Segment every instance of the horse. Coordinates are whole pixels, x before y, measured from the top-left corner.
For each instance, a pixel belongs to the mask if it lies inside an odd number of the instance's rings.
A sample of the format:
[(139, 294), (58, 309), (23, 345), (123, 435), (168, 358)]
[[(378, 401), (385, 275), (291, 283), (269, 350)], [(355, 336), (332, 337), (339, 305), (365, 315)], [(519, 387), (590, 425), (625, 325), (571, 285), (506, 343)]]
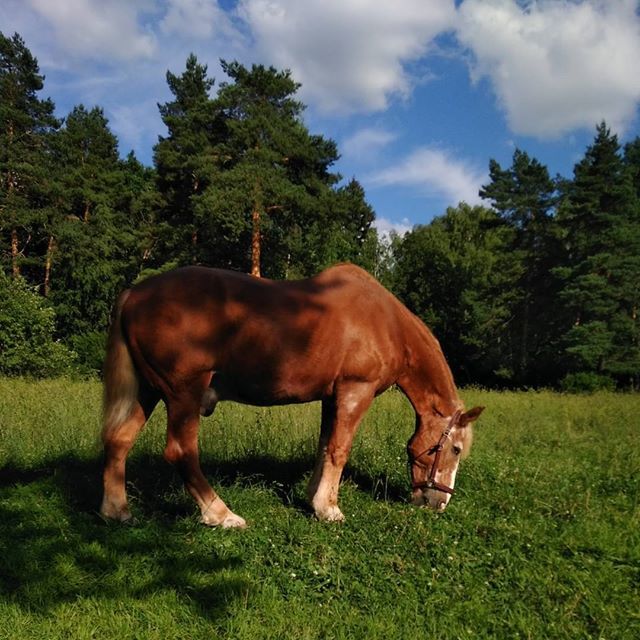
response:
[(395, 384), (406, 395), (416, 414), (415, 430), (407, 445), (412, 481), (412, 503), (443, 511), (452, 494), (460, 459), (472, 445), (472, 424), (484, 409), (479, 406), (465, 412), (440, 345), (429, 329), (371, 275), (350, 263), (329, 268), (312, 278), (292, 281), (276, 281), (225, 270), (194, 266), (184, 267), (150, 277), (122, 293), (114, 306), (105, 362), (102, 442), (104, 446), (103, 497), (100, 512), (103, 517), (127, 522), (131, 517), (125, 489), (125, 469), (128, 452), (160, 399), (167, 409), (167, 435), (164, 459), (177, 467), (186, 488), (200, 508), (200, 521), (208, 526), (245, 527), (245, 520), (230, 510), (209, 484), (200, 467), (198, 445), (199, 416), (211, 414), (218, 402), (227, 400), (259, 406), (321, 401), (321, 424), (315, 467), (308, 485), (308, 499), (319, 521), (341, 521), (345, 518), (338, 505), (339, 484), (358, 425), (374, 398)]

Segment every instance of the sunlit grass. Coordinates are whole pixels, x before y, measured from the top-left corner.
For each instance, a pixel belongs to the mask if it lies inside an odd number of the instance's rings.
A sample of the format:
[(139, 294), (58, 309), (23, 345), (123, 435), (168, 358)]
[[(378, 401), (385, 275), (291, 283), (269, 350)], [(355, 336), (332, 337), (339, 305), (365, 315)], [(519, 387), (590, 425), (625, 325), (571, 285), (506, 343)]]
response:
[(162, 459), (165, 431), (163, 411), (159, 408), (137, 442), (129, 460), (128, 489), (137, 525), (129, 527), (104, 522), (95, 514), (100, 498), (100, 386), (90, 382), (0, 380), (0, 638), (516, 638), (640, 638), (640, 447), (638, 439), (640, 397), (629, 395), (566, 396), (550, 393), (496, 393), (470, 389), (462, 393), (468, 406), (487, 405), (479, 424), (471, 457), (463, 462), (455, 498), (442, 516), (407, 505), (408, 486), (405, 445), (414, 424), (410, 407), (397, 391), (379, 397), (360, 429), (340, 494), (347, 523), (332, 526), (315, 521), (304, 505), (304, 489), (315, 451), (320, 411), (317, 405), (260, 409), (224, 403), (201, 427), (203, 469), (227, 502), (250, 522), (247, 531), (210, 530), (199, 525), (195, 507), (173, 470)]

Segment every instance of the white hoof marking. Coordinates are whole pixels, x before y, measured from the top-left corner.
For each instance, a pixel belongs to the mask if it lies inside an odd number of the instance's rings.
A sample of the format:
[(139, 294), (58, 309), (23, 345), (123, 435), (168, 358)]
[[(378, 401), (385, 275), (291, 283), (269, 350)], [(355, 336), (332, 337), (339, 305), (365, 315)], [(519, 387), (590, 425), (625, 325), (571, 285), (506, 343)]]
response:
[(345, 520), (345, 517), (341, 511), (338, 506), (331, 506), (325, 509), (316, 511), (316, 515), (319, 520), (329, 522), (341, 522)]

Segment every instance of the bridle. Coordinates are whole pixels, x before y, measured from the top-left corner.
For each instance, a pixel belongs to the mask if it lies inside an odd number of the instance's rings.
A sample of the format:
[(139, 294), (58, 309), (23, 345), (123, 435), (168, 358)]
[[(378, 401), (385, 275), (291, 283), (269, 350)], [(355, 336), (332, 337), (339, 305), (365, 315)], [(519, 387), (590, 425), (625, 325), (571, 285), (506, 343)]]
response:
[[(412, 482), (412, 489), (434, 489), (446, 493), (450, 495), (454, 494), (454, 489), (435, 480), (438, 469), (439, 460), (445, 444), (453, 428), (457, 425), (462, 414), (462, 410), (457, 410), (452, 416), (437, 443), (422, 452), (418, 455), (413, 457), (410, 451), (408, 452), (410, 463), (418, 466), (424, 469), (429, 469), (429, 474), (426, 480), (419, 482)], [(424, 454), (431, 455), (435, 454), (435, 458), (430, 468), (427, 464), (423, 463), (420, 459)]]

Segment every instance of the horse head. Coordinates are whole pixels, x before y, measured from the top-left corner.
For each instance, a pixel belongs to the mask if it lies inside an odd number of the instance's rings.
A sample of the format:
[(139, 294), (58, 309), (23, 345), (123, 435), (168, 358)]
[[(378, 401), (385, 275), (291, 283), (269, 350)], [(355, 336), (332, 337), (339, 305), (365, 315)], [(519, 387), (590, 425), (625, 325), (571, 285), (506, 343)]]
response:
[(418, 506), (428, 506), (439, 511), (444, 511), (454, 491), (455, 480), (460, 460), (469, 454), (473, 437), (472, 424), (482, 412), (485, 407), (476, 407), (466, 412), (457, 410), (450, 416), (435, 415), (418, 428), (408, 444), (407, 448), (410, 466), (412, 485), (412, 503)]

